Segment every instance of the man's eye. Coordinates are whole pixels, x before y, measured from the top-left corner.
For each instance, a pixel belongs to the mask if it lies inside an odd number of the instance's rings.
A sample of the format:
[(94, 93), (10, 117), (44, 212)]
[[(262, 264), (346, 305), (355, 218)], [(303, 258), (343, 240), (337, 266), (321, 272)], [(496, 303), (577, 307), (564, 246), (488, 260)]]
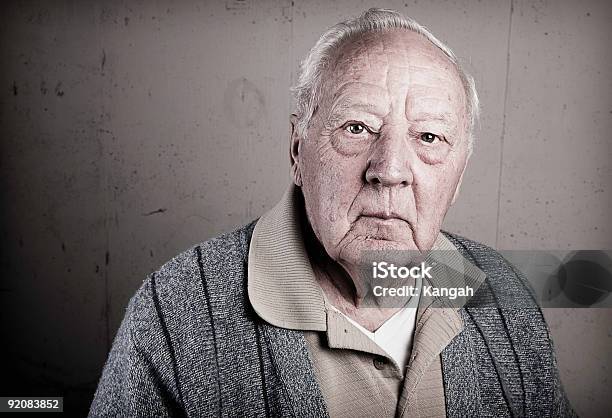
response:
[(352, 134), (357, 135), (358, 135), (362, 133), (367, 129), (362, 124), (356, 123), (351, 123), (353, 124), (349, 124), (346, 128), (346, 130)]
[(432, 133), (428, 132), (424, 132), (426, 133), (422, 133), (420, 137), (423, 142), (429, 143), (433, 143), (436, 139), (440, 140), (440, 138), (436, 135)]

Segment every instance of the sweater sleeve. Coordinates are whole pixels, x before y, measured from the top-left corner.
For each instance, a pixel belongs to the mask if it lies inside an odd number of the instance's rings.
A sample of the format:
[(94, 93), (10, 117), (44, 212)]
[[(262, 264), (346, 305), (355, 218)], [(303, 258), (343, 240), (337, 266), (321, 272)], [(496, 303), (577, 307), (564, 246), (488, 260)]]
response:
[(115, 339), (104, 369), (89, 412), (89, 417), (115, 417), (119, 416), (146, 417), (154, 416), (159, 417), (181, 416), (178, 405), (176, 391), (172, 381), (174, 377), (169, 354), (164, 339), (163, 331), (151, 297), (150, 279), (149, 278), (131, 300)]

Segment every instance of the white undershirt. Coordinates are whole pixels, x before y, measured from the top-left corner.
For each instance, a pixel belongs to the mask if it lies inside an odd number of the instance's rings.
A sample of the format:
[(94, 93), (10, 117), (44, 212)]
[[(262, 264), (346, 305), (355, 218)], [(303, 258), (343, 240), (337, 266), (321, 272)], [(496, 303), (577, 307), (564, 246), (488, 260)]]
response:
[[(401, 371), (407, 366), (411, 351), (418, 306), (419, 296), (414, 296), (409, 301), (406, 307), (401, 309), (381, 325), (376, 331), (372, 332), (367, 329), (332, 306), (333, 309), (345, 316), (348, 320), (386, 352), (397, 364)], [(417, 279), (416, 287), (420, 290), (422, 285), (422, 279)]]

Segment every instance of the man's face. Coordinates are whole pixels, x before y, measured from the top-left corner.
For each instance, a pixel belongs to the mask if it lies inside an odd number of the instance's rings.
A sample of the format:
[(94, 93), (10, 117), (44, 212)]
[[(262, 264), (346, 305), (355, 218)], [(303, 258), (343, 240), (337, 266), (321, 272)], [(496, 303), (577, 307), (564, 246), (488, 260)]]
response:
[(306, 139), (300, 138), (294, 130), (291, 149), (295, 183), (302, 186), (307, 217), (315, 234), (331, 258), (343, 264), (357, 264), (363, 251), (380, 250), (417, 250), (423, 253), (431, 248), (439, 232), (444, 217), (459, 187), (468, 156), (466, 97), (457, 71), (441, 51), (420, 35), (407, 31), (396, 31), (391, 33), (369, 35), (342, 47), (324, 80), (321, 100), (308, 129)]

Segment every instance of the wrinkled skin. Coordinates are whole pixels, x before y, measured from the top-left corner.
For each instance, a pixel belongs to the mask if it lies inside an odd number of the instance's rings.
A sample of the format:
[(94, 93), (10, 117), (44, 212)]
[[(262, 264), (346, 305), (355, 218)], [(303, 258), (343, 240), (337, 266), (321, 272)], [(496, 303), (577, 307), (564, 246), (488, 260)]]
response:
[[(354, 305), (364, 291), (358, 282), (357, 268), (363, 251), (378, 250), (417, 250), (423, 254), (431, 249), (439, 233), (445, 214), (457, 195), (468, 157), (468, 127), (465, 92), (456, 69), (443, 53), (421, 35), (406, 30), (366, 35), (345, 45), (337, 52), (337, 59), (325, 76), (320, 103), (308, 127), (306, 138), (301, 138), (294, 128), (291, 139), (292, 176), (295, 184), (301, 187), (309, 227), (329, 258), (339, 265), (352, 280)], [(347, 286), (336, 276), (334, 286), (342, 293), (346, 293)], [(295, 114), (291, 123), (295, 127)]]

